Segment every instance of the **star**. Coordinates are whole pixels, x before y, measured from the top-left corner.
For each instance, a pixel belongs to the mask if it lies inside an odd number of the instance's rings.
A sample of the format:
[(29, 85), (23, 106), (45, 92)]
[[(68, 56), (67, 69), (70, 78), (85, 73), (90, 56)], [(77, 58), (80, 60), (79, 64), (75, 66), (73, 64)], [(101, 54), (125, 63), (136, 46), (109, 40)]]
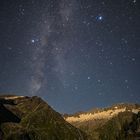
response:
[(10, 47), (8, 47), (8, 50), (12, 50), (12, 48)]
[(39, 39), (37, 38), (35, 39), (31, 39), (31, 43), (39, 42)]
[(98, 19), (101, 20), (104, 18), (101, 16), (99, 16)]
[(135, 58), (132, 58), (132, 61), (135, 61)]
[(103, 16), (100, 15), (96, 17), (98, 21), (102, 21), (103, 20)]
[(92, 77), (88, 76), (88, 80), (92, 79), (90, 78)]
[(128, 44), (128, 40), (127, 40), (124, 38), (121, 39), (121, 40), (124, 44)]
[(138, 0), (133, 0), (133, 3), (136, 3), (137, 1)]
[(125, 83), (128, 83), (128, 80), (126, 78)]
[(97, 94), (100, 96), (102, 96), (102, 93), (100, 92)]
[(78, 90), (78, 87), (76, 86), (73, 88), (76, 90)]
[(30, 41), (33, 43), (35, 43), (35, 40), (33, 39)]
[(127, 90), (129, 87), (130, 86), (126, 86)]

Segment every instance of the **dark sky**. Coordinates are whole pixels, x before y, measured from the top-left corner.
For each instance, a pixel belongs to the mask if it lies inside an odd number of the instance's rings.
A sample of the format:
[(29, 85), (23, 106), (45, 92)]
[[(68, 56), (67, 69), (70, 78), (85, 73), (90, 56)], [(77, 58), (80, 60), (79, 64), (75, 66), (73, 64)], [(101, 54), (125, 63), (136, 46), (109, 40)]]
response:
[(81, 110), (86, 110), (95, 107), (103, 107), (122, 102), (140, 103), (140, 22), (140, 1), (136, 0), (0, 0), (0, 94), (11, 94), (33, 96), (40, 96), (44, 99), (59, 112), (65, 112), (69, 113)]

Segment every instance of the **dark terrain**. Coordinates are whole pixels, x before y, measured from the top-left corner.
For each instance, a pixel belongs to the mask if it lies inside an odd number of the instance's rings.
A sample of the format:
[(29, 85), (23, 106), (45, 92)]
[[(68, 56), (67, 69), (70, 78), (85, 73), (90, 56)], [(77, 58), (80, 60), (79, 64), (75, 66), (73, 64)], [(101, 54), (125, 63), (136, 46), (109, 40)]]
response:
[[(52, 109), (47, 103), (40, 98), (36, 96), (32, 97), (14, 96), (0, 96), (0, 140), (140, 140), (140, 106), (137, 104), (119, 104), (106, 108), (99, 109), (95, 109), (85, 112), (79, 112), (71, 115), (67, 114), (63, 116), (57, 112)], [(67, 117), (73, 117), (78, 120), (83, 115), (89, 115), (87, 114), (93, 115), (97, 115), (97, 118), (91, 119), (86, 118), (82, 121), (71, 122), (67, 121)], [(105, 114), (110, 111), (108, 117), (98, 118), (98, 114), (104, 112)], [(124, 110), (119, 112), (113, 116), (111, 116), (114, 112), (121, 109)]]
[(85, 133), (78, 129), (73, 126), (64, 120), (62, 116), (51, 108), (48, 104), (38, 97), (25, 97), (13, 98), (9, 96), (10, 97), (4, 98), (6, 97), (1, 97), (0, 102), (0, 125), (1, 129), (0, 134), (0, 139), (3, 140), (86, 140), (88, 139)]

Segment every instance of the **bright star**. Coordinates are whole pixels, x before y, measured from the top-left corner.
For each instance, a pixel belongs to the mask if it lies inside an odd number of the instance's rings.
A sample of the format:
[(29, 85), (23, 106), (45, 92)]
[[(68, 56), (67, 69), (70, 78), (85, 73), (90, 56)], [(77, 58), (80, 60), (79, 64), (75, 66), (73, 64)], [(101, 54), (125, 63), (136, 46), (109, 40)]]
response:
[(33, 39), (30, 41), (33, 43), (35, 43), (35, 40)]
[(103, 16), (99, 15), (101, 16), (97, 16), (97, 20), (100, 21), (104, 20), (103, 19)]
[(104, 18), (101, 16), (99, 16), (99, 20), (102, 20)]

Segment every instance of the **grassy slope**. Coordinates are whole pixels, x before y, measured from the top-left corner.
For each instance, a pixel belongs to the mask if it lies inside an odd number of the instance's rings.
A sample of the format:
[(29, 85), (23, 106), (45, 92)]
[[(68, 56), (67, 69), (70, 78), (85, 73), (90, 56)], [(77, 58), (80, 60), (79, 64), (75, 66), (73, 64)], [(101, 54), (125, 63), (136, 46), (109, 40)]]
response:
[(19, 124), (11, 123), (6, 123), (2, 125), (2, 129), (4, 133), (4, 139), (7, 140), (55, 140), (87, 140), (86, 136), (83, 132), (76, 128), (71, 125), (64, 120), (59, 113), (56, 112), (47, 104), (40, 98), (36, 97), (29, 98), (27, 97), (28, 98), (16, 99), (15, 100), (16, 106), (7, 105), (7, 109), (8, 107), (12, 112), (21, 118), (21, 122)]

